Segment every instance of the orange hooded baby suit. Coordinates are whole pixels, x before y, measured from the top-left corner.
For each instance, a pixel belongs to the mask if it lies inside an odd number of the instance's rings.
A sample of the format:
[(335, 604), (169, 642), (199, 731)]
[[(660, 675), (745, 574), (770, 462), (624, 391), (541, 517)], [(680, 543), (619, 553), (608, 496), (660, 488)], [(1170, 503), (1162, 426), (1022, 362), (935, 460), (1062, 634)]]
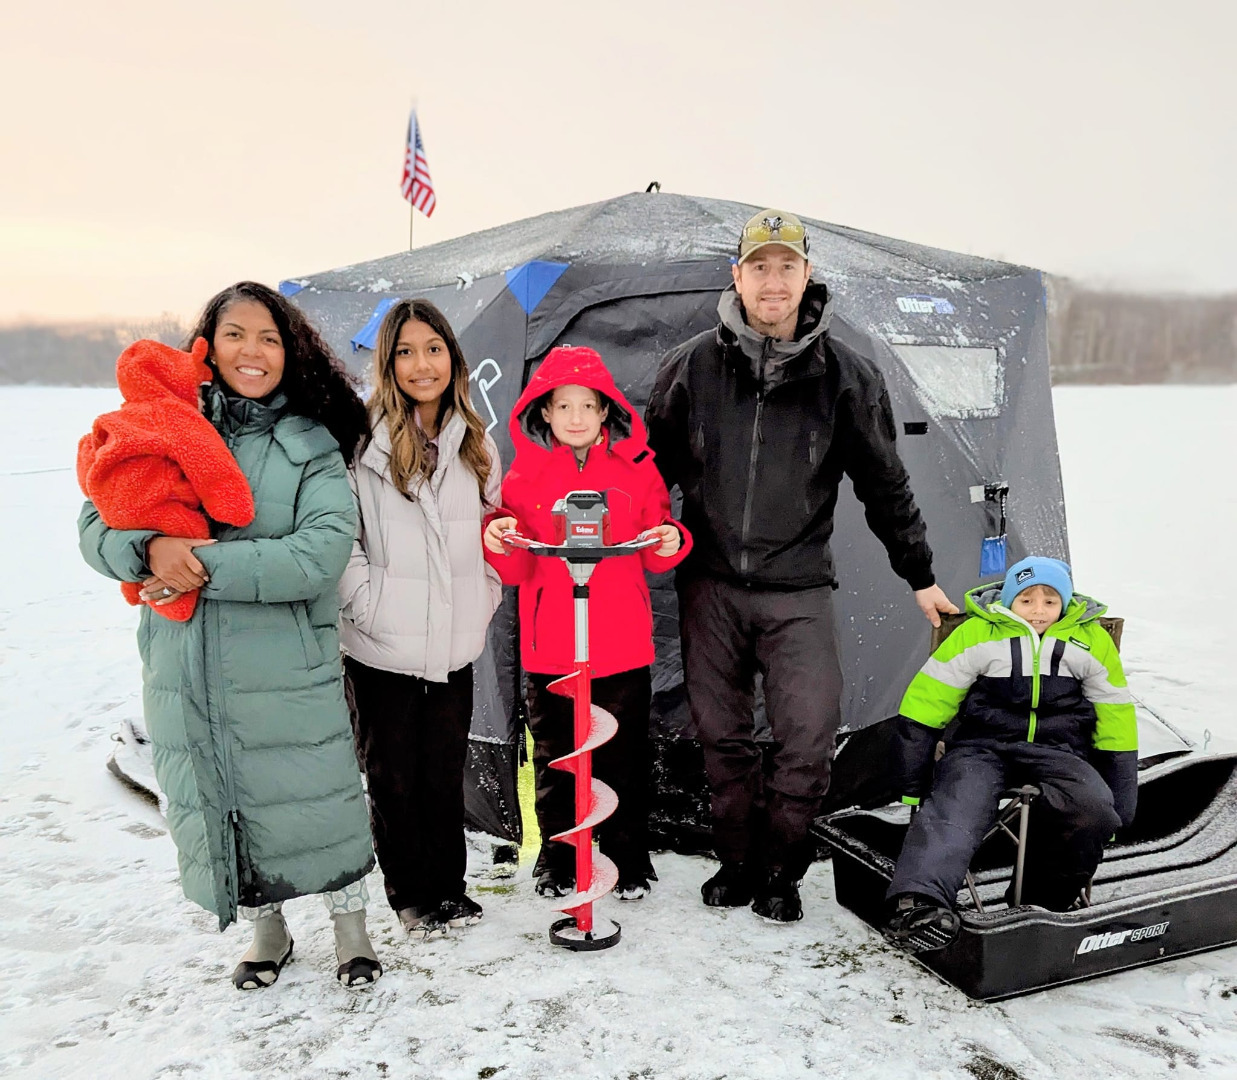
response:
[[(119, 410), (100, 415), (78, 445), (77, 474), (80, 485), (109, 529), (154, 530), (164, 535), (209, 540), (208, 513), (214, 520), (237, 526), (249, 525), (256, 512), (249, 483), (218, 432), (199, 410), (199, 387), (213, 376), (205, 361), (209, 343), (198, 337), (189, 354), (155, 341), (139, 340), (124, 350), (117, 362), (117, 383), (125, 401)], [(152, 610), (178, 622), (190, 619), (199, 591), (194, 590)], [(140, 584), (122, 583), (122, 592), (130, 604), (140, 604)]]

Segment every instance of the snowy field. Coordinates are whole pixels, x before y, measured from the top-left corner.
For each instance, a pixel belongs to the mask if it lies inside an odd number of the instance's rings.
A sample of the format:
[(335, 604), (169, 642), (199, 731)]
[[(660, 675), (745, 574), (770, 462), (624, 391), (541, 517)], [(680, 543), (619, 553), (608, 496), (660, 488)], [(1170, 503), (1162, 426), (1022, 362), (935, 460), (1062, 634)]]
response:
[[(328, 919), (315, 897), (288, 905), (297, 956), (272, 990), (241, 995), (227, 978), (245, 945), (240, 927), (220, 937), (211, 918), (180, 897), (172, 847), (159, 814), (104, 771), (110, 733), (121, 718), (140, 716), (134, 611), (77, 556), (74, 522), (81, 501), (70, 468), (76, 438), (116, 397), (108, 391), (2, 388), (0, 397), (0, 502), (4, 515), (0, 621), (0, 1075), (31, 1077), (236, 1077), (241, 1076), (487, 1078), (879, 1078), (1023, 1080), (1181, 1076), (1237, 1077), (1237, 949), (1219, 951), (993, 1005), (976, 1005), (897, 954), (833, 900), (830, 864), (815, 865), (804, 884), (805, 920), (789, 927), (767, 926), (745, 909), (720, 912), (702, 908), (697, 889), (712, 863), (663, 853), (655, 859), (662, 881), (642, 904), (600, 906), (624, 924), (619, 947), (593, 956), (558, 952), (544, 937), (553, 913), (533, 892), (527, 865), (509, 882), (477, 875), (473, 890), (487, 908), (482, 924), (433, 943), (404, 941), (386, 905), (374, 908), (371, 926), (388, 974), (371, 991), (351, 993), (336, 985)], [(1127, 619), (1124, 654), (1132, 685), (1148, 703), (1200, 743), (1237, 739), (1233, 545), (1237, 530), (1237, 499), (1228, 471), (1237, 459), (1237, 387), (1063, 388), (1054, 394), (1078, 585)]]

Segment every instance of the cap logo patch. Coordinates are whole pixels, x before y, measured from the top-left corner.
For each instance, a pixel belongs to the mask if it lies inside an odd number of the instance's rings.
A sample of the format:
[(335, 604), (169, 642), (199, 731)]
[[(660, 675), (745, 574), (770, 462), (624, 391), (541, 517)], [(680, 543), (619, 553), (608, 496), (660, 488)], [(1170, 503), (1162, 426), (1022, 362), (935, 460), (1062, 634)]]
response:
[(1017, 573), (1015, 580), (1016, 584), (1020, 584), (1025, 581), (1033, 577), (1035, 572), (1032, 567), (1026, 567)]

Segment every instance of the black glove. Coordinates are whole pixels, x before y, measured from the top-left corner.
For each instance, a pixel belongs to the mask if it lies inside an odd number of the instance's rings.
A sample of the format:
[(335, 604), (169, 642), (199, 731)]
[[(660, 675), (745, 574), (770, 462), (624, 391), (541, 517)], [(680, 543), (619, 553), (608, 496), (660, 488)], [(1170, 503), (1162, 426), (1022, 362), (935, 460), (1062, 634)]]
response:
[(1133, 822), (1137, 804), (1138, 788), (1138, 751), (1106, 751), (1093, 749), (1090, 753), (1090, 760), (1113, 794), (1114, 807), (1123, 827), (1127, 827)]
[(895, 729), (892, 741), (890, 766), (893, 777), (893, 790), (901, 793), (903, 802), (917, 804), (931, 789), (936, 749), (942, 733), (940, 729), (932, 728), (903, 716), (898, 716), (895, 721)]

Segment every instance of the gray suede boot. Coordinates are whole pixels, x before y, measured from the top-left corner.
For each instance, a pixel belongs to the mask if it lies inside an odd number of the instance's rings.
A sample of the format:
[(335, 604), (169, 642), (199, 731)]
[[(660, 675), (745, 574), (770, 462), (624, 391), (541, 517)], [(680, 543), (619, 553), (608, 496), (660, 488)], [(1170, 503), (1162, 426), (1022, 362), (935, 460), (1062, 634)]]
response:
[(356, 988), (371, 985), (382, 975), (383, 970), (365, 928), (366, 912), (363, 908), (359, 910), (331, 915), (334, 927), (336, 953), (338, 964), (337, 977), (345, 987)]
[(254, 931), (252, 943), (232, 975), (232, 981), (238, 990), (249, 990), (265, 988), (276, 982), (284, 966), (292, 957), (293, 941), (279, 905), (268, 905), (262, 908), (242, 910), (242, 917), (251, 919)]

